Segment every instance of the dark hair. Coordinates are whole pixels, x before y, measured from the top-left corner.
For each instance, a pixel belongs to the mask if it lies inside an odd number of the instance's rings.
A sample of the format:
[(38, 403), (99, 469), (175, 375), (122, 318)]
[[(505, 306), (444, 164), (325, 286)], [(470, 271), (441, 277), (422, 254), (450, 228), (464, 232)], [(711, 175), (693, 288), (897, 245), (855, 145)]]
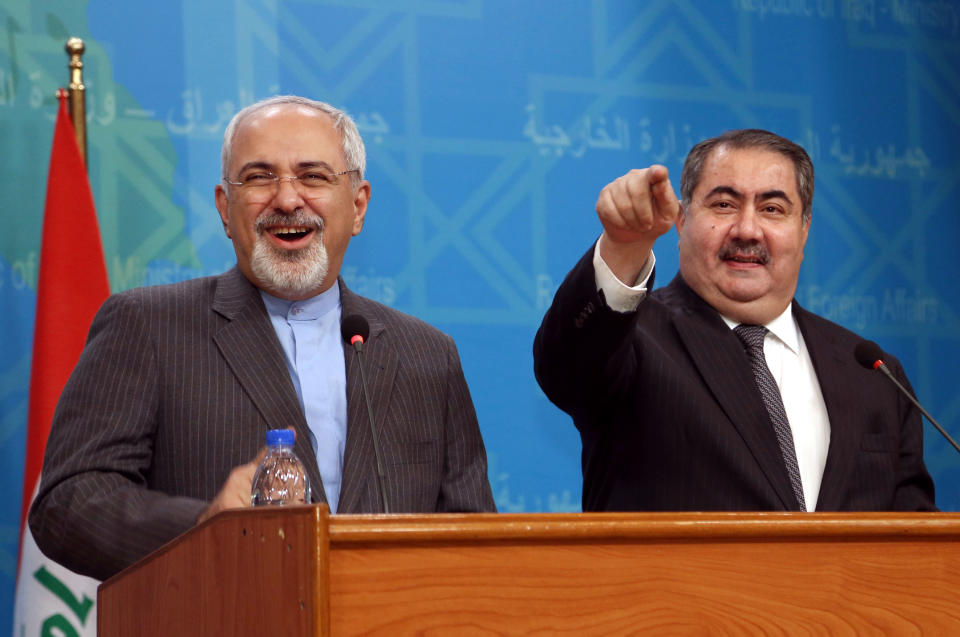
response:
[(742, 129), (728, 131), (719, 136), (702, 141), (694, 146), (686, 157), (681, 176), (681, 193), (684, 211), (686, 211), (694, 191), (700, 180), (704, 163), (714, 150), (720, 147), (726, 147), (738, 149), (751, 148), (759, 148), (776, 152), (790, 159), (794, 164), (797, 187), (801, 200), (803, 221), (808, 222), (811, 218), (814, 189), (814, 167), (806, 151), (796, 143), (771, 132), (759, 129)]

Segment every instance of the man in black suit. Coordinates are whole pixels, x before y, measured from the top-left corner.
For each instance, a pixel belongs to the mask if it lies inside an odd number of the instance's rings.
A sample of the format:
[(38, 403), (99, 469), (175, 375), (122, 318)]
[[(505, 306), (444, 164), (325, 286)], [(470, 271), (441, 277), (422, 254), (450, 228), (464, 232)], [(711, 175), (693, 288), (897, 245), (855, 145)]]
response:
[(251, 505), (251, 482), (266, 429), (293, 427), (297, 433), (296, 448), (312, 484), (313, 499), (343, 513), (383, 512), (384, 504), (378, 484), (374, 444), (354, 352), (340, 338), (341, 317), (360, 313), (371, 325), (363, 356), (391, 512), (494, 511), (485, 454), (474, 410), (453, 339), (421, 321), (351, 292), (338, 276), (349, 241), (363, 228), (370, 192), (362, 141), (352, 119), (329, 104), (283, 95), (249, 106), (236, 115), (223, 135), (222, 182), (215, 189), (216, 204), (237, 256), (237, 266), (223, 275), (128, 291), (107, 299), (94, 321), (85, 350), (61, 397), (46, 450), (41, 484), (30, 514), (31, 529), (40, 549), (72, 570), (103, 579), (221, 510)]
[[(632, 171), (603, 188), (596, 205), (603, 235), (566, 277), (544, 319), (534, 343), (535, 375), (549, 398), (572, 417), (582, 436), (583, 510), (862, 510), (935, 510), (933, 483), (924, 465), (920, 414), (884, 377), (857, 364), (852, 353), (861, 337), (803, 309), (793, 298), (812, 217), (813, 165), (803, 148), (766, 130), (739, 130), (700, 143), (687, 155), (681, 179), (682, 202), (677, 200), (663, 165)], [(679, 273), (669, 285), (653, 292), (654, 242), (676, 224), (679, 239)], [(901, 382), (908, 383), (899, 362), (885, 359)]]

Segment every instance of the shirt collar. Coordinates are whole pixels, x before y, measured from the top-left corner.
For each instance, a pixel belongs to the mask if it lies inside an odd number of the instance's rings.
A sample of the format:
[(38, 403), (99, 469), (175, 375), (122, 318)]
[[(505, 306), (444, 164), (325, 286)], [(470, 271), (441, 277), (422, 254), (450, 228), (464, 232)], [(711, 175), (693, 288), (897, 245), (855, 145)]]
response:
[(339, 285), (334, 284), (328, 290), (307, 299), (296, 301), (285, 300), (271, 295), (261, 289), (260, 294), (264, 301), (268, 313), (272, 316), (284, 318), (290, 320), (314, 320), (340, 308), (340, 292)]
[[(796, 354), (800, 353), (800, 339), (798, 329), (792, 313), (792, 303), (790, 303), (783, 313), (764, 325), (772, 335), (782, 342), (787, 347)], [(741, 323), (739, 323), (721, 315), (721, 317), (731, 330)]]

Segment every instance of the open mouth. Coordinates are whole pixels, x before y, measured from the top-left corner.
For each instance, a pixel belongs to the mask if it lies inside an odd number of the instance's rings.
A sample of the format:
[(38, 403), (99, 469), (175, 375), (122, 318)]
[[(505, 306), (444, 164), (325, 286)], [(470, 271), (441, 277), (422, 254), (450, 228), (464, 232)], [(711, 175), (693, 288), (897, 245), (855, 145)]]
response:
[(266, 229), (269, 233), (279, 240), (286, 243), (293, 243), (305, 238), (314, 232), (314, 228), (302, 227), (293, 227), (286, 226), (282, 227), (273, 227)]
[(273, 214), (261, 217), (255, 222), (255, 231), (261, 236), (268, 235), (273, 244), (284, 248), (297, 249), (304, 247), (312, 241), (312, 235), (323, 231), (324, 225), (322, 217), (305, 214), (299, 211), (294, 214)]

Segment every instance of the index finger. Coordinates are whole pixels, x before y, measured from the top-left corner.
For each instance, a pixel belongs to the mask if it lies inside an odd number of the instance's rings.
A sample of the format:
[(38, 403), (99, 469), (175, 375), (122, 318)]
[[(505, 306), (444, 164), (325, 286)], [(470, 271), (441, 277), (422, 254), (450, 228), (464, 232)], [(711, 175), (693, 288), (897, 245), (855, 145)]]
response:
[(679, 203), (668, 176), (668, 172), (666, 168), (662, 166), (651, 166), (650, 183), (650, 188), (657, 205), (665, 212), (674, 210), (679, 207)]
[(648, 167), (648, 181), (651, 186), (669, 179), (669, 172), (665, 165), (654, 164)]

